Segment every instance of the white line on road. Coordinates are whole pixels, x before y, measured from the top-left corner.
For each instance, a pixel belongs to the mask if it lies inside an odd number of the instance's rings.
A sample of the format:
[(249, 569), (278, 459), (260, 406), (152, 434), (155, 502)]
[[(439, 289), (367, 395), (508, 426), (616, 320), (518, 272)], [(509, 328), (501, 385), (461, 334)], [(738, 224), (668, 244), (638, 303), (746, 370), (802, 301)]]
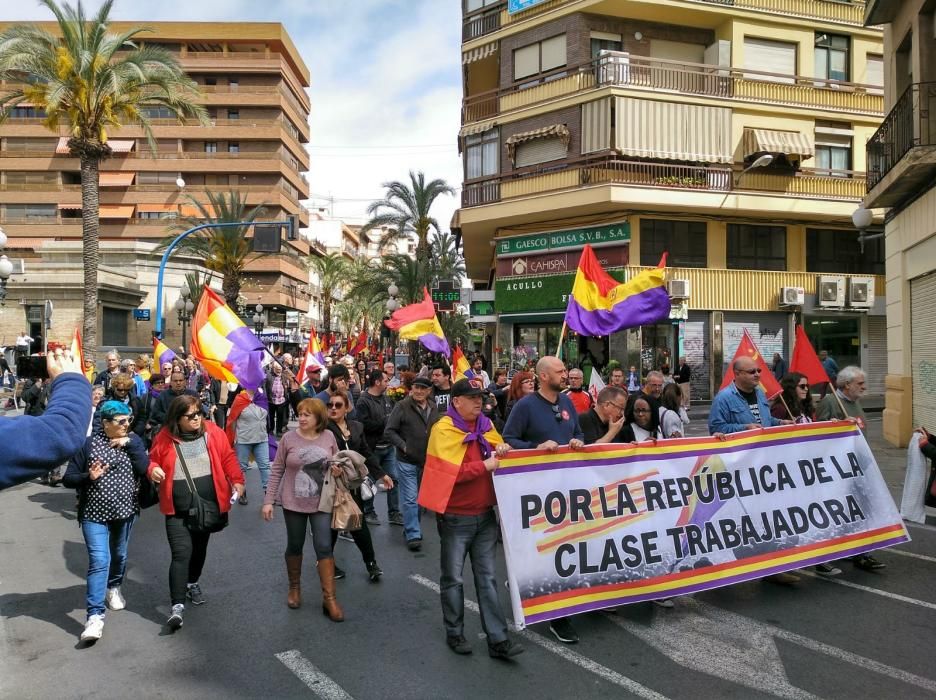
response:
[(296, 649), (275, 654), (275, 657), (288, 668), (317, 696), (323, 700), (355, 700), (348, 693), (323, 672), (310, 662)]
[[(525, 640), (531, 642), (592, 673), (640, 697), (649, 700), (667, 700), (666, 697), (647, 687), (566, 647), (547, 639), (540, 635), (525, 629), (516, 633)], [(414, 581), (438, 594), (440, 589), (437, 583), (420, 575), (414, 574), (409, 577)], [(475, 613), (479, 613), (479, 607), (475, 602), (465, 599), (465, 607)]]
[(936, 527), (925, 523), (917, 523), (905, 520), (904, 523), (908, 528), (924, 530), (932, 532), (936, 531)]
[(929, 556), (916, 553), (895, 548), (891, 548), (887, 550), (887, 552), (917, 559), (929, 562), (936, 563), (936, 557)]
[(805, 575), (822, 581), (839, 585), (874, 594), (902, 602), (934, 610), (936, 610), (936, 603), (925, 601), (878, 589), (844, 580), (822, 576), (806, 570), (798, 570), (796, 575)]

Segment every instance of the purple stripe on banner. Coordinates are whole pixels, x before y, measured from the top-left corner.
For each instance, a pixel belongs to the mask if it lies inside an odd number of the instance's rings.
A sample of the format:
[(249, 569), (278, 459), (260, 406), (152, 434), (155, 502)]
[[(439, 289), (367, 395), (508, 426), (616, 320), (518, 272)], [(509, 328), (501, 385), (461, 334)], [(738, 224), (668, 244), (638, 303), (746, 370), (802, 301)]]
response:
[(451, 351), (448, 343), (446, 339), (433, 334), (424, 334), (417, 339), (424, 347), (432, 352), (440, 353), (450, 355)]
[[(905, 535), (900, 535), (891, 539), (875, 543), (799, 560), (793, 562), (697, 584), (676, 587), (654, 592), (590, 602), (547, 612), (524, 616), (525, 624), (533, 624), (557, 618), (621, 605), (682, 596), (766, 577), (775, 574), (795, 570), (822, 563), (854, 556), (859, 554), (908, 542), (909, 538)], [(705, 569), (699, 569), (698, 573), (704, 573)]]
[(715, 454), (723, 454), (768, 447), (774, 447), (785, 444), (817, 441), (840, 438), (850, 433), (839, 433), (835, 434), (819, 435), (794, 439), (782, 438), (760, 442), (753, 445), (749, 444), (726, 447), (724, 443), (719, 443), (709, 448), (701, 448), (681, 453), (668, 453), (658, 454), (640, 453), (630, 456), (583, 460), (519, 466), (504, 466), (502, 474), (505, 475), (550, 470), (626, 464), (635, 461), (650, 461), (669, 460), (694, 457)]
[(601, 310), (590, 311), (581, 306), (574, 297), (570, 297), (565, 318), (569, 328), (583, 335), (594, 336), (604, 336), (623, 329), (653, 324), (668, 318), (671, 308), (671, 303), (665, 288), (661, 286), (655, 286), (626, 298), (614, 304), (610, 310)]

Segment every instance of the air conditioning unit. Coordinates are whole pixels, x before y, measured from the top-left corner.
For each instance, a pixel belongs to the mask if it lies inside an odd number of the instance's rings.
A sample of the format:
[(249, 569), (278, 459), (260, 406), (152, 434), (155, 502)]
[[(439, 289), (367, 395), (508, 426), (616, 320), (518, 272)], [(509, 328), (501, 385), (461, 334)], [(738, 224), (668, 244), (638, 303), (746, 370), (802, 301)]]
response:
[(685, 279), (672, 279), (667, 284), (667, 292), (670, 297), (676, 299), (688, 299), (691, 295), (691, 285), (689, 280)]
[(817, 295), (818, 307), (836, 307), (841, 308), (845, 306), (845, 277), (840, 275), (822, 275), (818, 276)]
[(780, 293), (780, 306), (802, 306), (805, 302), (805, 289), (798, 287), (782, 287)]
[(20, 275), (25, 274), (25, 263), (24, 259), (14, 259), (9, 261), (11, 262), (13, 267), (12, 274), (15, 275)]
[(874, 304), (874, 279), (870, 277), (854, 277), (849, 278), (848, 289), (848, 306), (858, 308), (871, 308)]

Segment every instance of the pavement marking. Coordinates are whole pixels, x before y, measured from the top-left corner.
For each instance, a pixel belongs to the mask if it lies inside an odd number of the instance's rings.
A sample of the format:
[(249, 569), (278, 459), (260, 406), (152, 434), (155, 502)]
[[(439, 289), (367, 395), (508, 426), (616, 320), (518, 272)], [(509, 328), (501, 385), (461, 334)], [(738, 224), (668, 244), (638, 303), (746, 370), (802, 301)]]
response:
[[(550, 640), (527, 629), (517, 631), (518, 636), (549, 651), (566, 660), (600, 677), (609, 682), (621, 687), (638, 696), (647, 700), (668, 700), (665, 696), (583, 655), (573, 651), (566, 646)], [(409, 577), (417, 583), (435, 592), (440, 593), (439, 585), (435, 582), (418, 574), (414, 574)], [(477, 603), (466, 598), (465, 607), (475, 613), (480, 613)]]
[(936, 603), (925, 601), (878, 589), (844, 580), (822, 576), (812, 572), (800, 569), (796, 571), (797, 575), (803, 575), (827, 582), (878, 595), (902, 602), (934, 610), (936, 610)]
[(275, 654), (275, 657), (297, 676), (314, 694), (323, 700), (355, 700), (348, 693), (323, 672), (310, 662), (296, 649)]
[(936, 557), (929, 556), (894, 548), (887, 549), (887, 552), (913, 558), (929, 562), (936, 563)]
[(931, 525), (924, 523), (917, 523), (905, 520), (904, 523), (907, 527), (914, 529), (926, 530), (932, 532), (936, 532), (936, 526)]
[[(741, 615), (695, 599), (682, 597), (675, 600), (677, 606), (675, 610), (686, 609), (698, 611), (697, 617), (724, 627), (734, 627), (745, 632), (759, 642), (763, 639), (764, 634), (787, 641), (811, 650), (931, 692), (936, 692), (936, 681), (909, 672), (813, 639), (767, 623), (763, 623)], [(608, 620), (632, 633), (631, 627), (637, 626), (646, 630), (646, 626), (637, 624), (608, 612), (603, 613)], [(667, 612), (655, 611), (656, 617), (672, 615), (673, 611)], [(703, 671), (713, 675), (711, 669)], [(765, 687), (768, 693), (774, 691)]]

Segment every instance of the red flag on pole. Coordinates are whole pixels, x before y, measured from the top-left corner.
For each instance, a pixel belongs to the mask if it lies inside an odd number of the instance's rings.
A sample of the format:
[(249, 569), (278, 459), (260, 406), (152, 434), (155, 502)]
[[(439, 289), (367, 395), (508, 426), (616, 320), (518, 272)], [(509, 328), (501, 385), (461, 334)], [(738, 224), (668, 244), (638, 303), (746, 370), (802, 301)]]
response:
[(782, 388), (775, 378), (753, 340), (745, 328), (742, 339), (734, 356), (729, 365), (720, 389), (723, 389), (733, 382), (735, 377), (733, 369), (734, 361), (740, 357), (747, 356), (755, 361), (761, 370), (760, 379), (760, 386), (769, 399), (782, 392)]
[(802, 325), (797, 325), (795, 333), (795, 343), (790, 365), (790, 371), (799, 373), (805, 376), (811, 385), (829, 383), (830, 379), (809, 340)]

